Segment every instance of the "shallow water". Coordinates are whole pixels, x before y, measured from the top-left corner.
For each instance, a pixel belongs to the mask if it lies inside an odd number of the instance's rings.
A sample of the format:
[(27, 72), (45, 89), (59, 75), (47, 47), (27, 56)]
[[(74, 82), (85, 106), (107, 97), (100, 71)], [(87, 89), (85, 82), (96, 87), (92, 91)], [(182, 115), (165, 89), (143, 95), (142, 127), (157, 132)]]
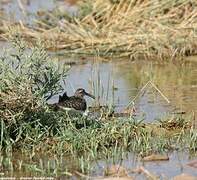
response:
[(10, 22), (15, 22), (22, 21), (26, 23), (31, 24), (36, 20), (36, 16), (37, 12), (41, 11), (41, 12), (49, 10), (57, 9), (57, 8), (61, 11), (65, 11), (72, 15), (74, 13), (76, 13), (77, 9), (75, 5), (70, 6), (62, 1), (48, 0), (21, 0), (22, 7), (18, 1), (16, 0), (8, 0), (4, 2), (1, 2), (0, 0), (0, 6), (1, 8), (5, 19), (12, 21)]
[[(28, 0), (23, 2), (22, 4), (25, 11), (24, 11), (21, 9), (19, 4), (18, 1), (14, 0), (9, 0), (11, 1), (7, 1), (7, 3), (2, 3), (1, 1), (3, 10), (4, 10), (5, 18), (12, 21), (18, 21), (20, 20), (28, 22), (29, 20), (33, 21), (33, 17), (35, 17), (35, 13), (39, 10), (41, 9), (43, 10), (52, 9), (53, 5), (54, 5), (52, 0), (47, 0), (47, 2), (42, 0), (40, 2), (39, 0), (29, 1)], [(30, 16), (26, 16), (27, 13)]]
[[(168, 179), (183, 173), (188, 174), (195, 176), (197, 176), (197, 172), (196, 169), (191, 167), (187, 165), (189, 162), (194, 162), (195, 158), (196, 157), (190, 158), (186, 152), (171, 152), (173, 153), (169, 153), (169, 161), (160, 161), (144, 162), (142, 161), (134, 155), (130, 153), (129, 155), (121, 160), (113, 162), (113, 163), (109, 161), (108, 163), (102, 161), (98, 161), (95, 166), (95, 171), (97, 176), (102, 176), (103, 174), (104, 169), (106, 169), (106, 167), (109, 167), (114, 164), (114, 163), (126, 168), (128, 171), (136, 169), (138, 167), (142, 166), (150, 172), (157, 176), (161, 178), (161, 179), (166, 178)], [(138, 179), (144, 179), (143, 175), (138, 175), (131, 173), (128, 174), (130, 175), (137, 178)]]
[[(168, 154), (169, 160), (165, 161), (160, 161), (144, 162), (139, 159), (135, 154), (129, 153), (125, 153), (124, 157), (118, 159), (117, 157), (112, 159), (105, 160), (101, 160), (89, 162), (90, 172), (90, 177), (102, 177), (106, 173), (104, 173), (107, 168), (112, 166), (117, 165), (125, 168), (129, 175), (136, 178), (137, 180), (148, 179), (142, 174), (133, 173), (132, 171), (139, 167), (143, 167), (151, 173), (155, 175), (161, 179), (170, 179), (175, 176), (179, 175), (183, 173), (191, 175), (197, 177), (197, 173), (196, 168), (189, 166), (189, 163), (193, 162), (197, 160), (195, 157), (189, 157), (188, 152), (173, 152)], [(79, 179), (75, 172), (77, 171), (78, 167), (78, 162), (71, 157), (59, 157), (55, 155), (50, 157), (43, 154), (34, 157), (29, 159), (29, 157), (21, 156), (21, 154), (15, 153), (12, 158), (3, 156), (2, 163), (5, 170), (1, 172), (0, 176), (3, 175), (8, 177), (12, 176), (13, 177), (46, 177), (46, 175), (49, 177), (53, 177), (52, 174), (60, 178), (65, 179), (69, 178), (64, 176), (67, 174), (73, 175), (71, 179)], [(11, 169), (14, 167), (18, 167), (19, 162), (21, 162), (21, 169), (16, 171)], [(84, 160), (84, 163), (88, 163), (88, 162)]]
[[(116, 112), (122, 112), (128, 104), (134, 100), (136, 110), (136, 115), (142, 117), (148, 122), (152, 121), (156, 118), (162, 117), (170, 113), (192, 112), (196, 113), (197, 109), (197, 63), (197, 57), (192, 57), (188, 63), (172, 63), (162, 64), (158, 62), (138, 61), (134, 61), (134, 62), (122, 59), (111, 60), (107, 61), (101, 61), (95, 58), (89, 58), (81, 60), (76, 60), (76, 64), (70, 70), (65, 84), (63, 84), (65, 90), (71, 96), (78, 87), (82, 87), (96, 95), (99, 99), (100, 105), (108, 105), (110, 104), (115, 105)], [(18, 21), (23, 20), (27, 22), (33, 22), (36, 17), (35, 15), (37, 11), (50, 10), (62, 6), (63, 1), (59, 1), (49, 0), (45, 1), (35, 0), (34, 1), (26, 0), (21, 1), (23, 4), (24, 11), (30, 16), (26, 16), (20, 7), (18, 1), (9, 0), (1, 3), (1, 7), (5, 13), (6, 18)], [(150, 81), (159, 88), (162, 94), (161, 94), (151, 85), (143, 90), (140, 94), (140, 90)], [(89, 107), (95, 105), (95, 102), (91, 99), (87, 99)], [(49, 102), (53, 103), (58, 101), (58, 96), (54, 96)], [(75, 60), (67, 60), (63, 57), (59, 58), (61, 63)], [(10, 45), (1, 42), (0, 46), (7, 47)], [(69, 9), (65, 3), (64, 6)]]
[[(153, 61), (131, 61), (123, 59), (99, 60), (97, 58), (75, 59), (69, 59), (62, 57), (58, 57), (59, 63), (72, 62), (74, 61), (76, 64), (72, 66), (65, 81), (64, 88), (71, 96), (78, 87), (83, 87), (88, 91), (100, 97), (99, 101), (101, 105), (114, 104), (116, 112), (122, 112), (127, 105), (135, 98), (143, 87), (150, 81), (162, 92), (163, 96), (153, 87), (145, 88), (143, 92), (135, 100), (135, 104), (137, 116), (144, 118), (146, 122), (150, 122), (160, 117), (166, 116), (168, 114), (185, 112), (189, 114), (192, 112), (197, 113), (197, 57), (191, 57), (187, 63), (181, 62), (162, 63)], [(188, 153), (177, 153), (176, 152), (169, 154), (170, 161), (156, 162), (149, 162), (143, 163), (137, 159), (135, 155), (130, 154), (122, 161), (121, 165), (126, 167), (127, 169), (131, 169), (141, 165), (157, 175), (170, 178), (183, 172), (197, 176), (197, 172), (194, 168), (187, 166), (187, 163), (195, 159), (195, 157), (190, 159)], [(41, 9), (52, 9), (55, 3), (51, 0), (38, 0), (31, 0), (29, 5), (25, 6), (26, 9), (31, 15), (25, 18), (16, 1), (11, 1), (3, 6), (8, 19), (22, 20), (29, 21), (34, 21), (35, 17), (34, 13)], [(108, 164), (105, 160), (99, 160), (93, 166), (93, 171), (92, 175), (102, 175), (106, 166), (112, 164), (109, 160)], [(62, 166), (66, 167), (69, 163), (69, 168), (75, 170), (75, 164), (70, 164), (71, 160), (67, 158), (62, 160)], [(54, 164), (54, 159), (50, 157), (40, 157), (47, 165), (48, 160)], [(91, 99), (87, 99), (89, 106), (94, 106), (95, 102)], [(58, 96), (54, 96), (50, 101), (52, 103), (58, 101)], [(10, 47), (7, 43), (1, 43), (0, 47)], [(14, 161), (23, 160), (20, 156), (14, 157)], [(23, 173), (18, 176), (25, 176), (29, 173)], [(35, 159), (34, 163), (40, 163), (41, 161)], [(31, 172), (31, 177), (37, 173)], [(163, 95), (169, 100), (169, 104), (166, 100)], [(117, 160), (116, 164), (121, 162)], [(142, 177), (138, 177), (138, 179), (142, 179)]]
[[(93, 58), (83, 60), (79, 60), (73, 61), (77, 64), (72, 66), (65, 81), (64, 88), (68, 93), (68, 95), (72, 95), (77, 88), (81, 87), (94, 94), (98, 97), (101, 105), (111, 104), (115, 105), (115, 112), (122, 112), (130, 102), (134, 100), (137, 115), (143, 118), (148, 122), (154, 121), (154, 119), (161, 118), (169, 114), (197, 112), (197, 63), (191, 62), (180, 64), (173, 63), (161, 64), (157, 62), (139, 61), (132, 61), (121, 59), (119, 60), (99, 61)], [(89, 106), (94, 106), (94, 102), (92, 99), (86, 98)], [(49, 102), (54, 102), (58, 101), (58, 96), (54, 96)], [(149, 81), (153, 82), (141, 92), (142, 89)], [(64, 63), (71, 60), (60, 60), (60, 63)], [(158, 88), (154, 87), (155, 84)], [(159, 93), (157, 89), (159, 89)]]

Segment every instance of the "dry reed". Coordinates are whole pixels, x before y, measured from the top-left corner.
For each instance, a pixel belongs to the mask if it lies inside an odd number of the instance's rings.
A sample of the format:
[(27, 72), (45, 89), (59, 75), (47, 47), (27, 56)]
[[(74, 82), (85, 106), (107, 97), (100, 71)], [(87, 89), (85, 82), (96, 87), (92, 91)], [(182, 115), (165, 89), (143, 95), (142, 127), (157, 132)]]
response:
[[(70, 54), (72, 53), (89, 55), (98, 54), (101, 56), (128, 57), (134, 59), (143, 58), (147, 59), (154, 58), (161, 59), (179, 57), (191, 55), (195, 55), (197, 52), (197, 2), (194, 0), (125, 0), (116, 1), (114, 4), (113, 1), (97, 0), (88, 3), (91, 9), (85, 16), (77, 16), (71, 21), (65, 18), (60, 21), (58, 18), (51, 13), (49, 14), (49, 19), (57, 23), (50, 25), (45, 21), (38, 21), (38, 26), (34, 28), (27, 27), (21, 23), (18, 27), (23, 37), (33, 40), (40, 38), (46, 41), (47, 48), (53, 50), (65, 50), (65, 53)], [(5, 32), (9, 28), (9, 25), (5, 24), (4, 25)], [(83, 7), (86, 1), (80, 3), (79, 7)]]

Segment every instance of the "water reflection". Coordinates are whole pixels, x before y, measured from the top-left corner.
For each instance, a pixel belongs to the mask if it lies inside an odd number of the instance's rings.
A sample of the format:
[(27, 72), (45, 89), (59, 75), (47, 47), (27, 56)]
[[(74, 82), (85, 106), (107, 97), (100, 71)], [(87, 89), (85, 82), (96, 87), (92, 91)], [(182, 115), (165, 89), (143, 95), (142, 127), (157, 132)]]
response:
[[(190, 114), (192, 112), (196, 113), (197, 111), (197, 68), (197, 63), (191, 62), (180, 64), (171, 63), (165, 64), (160, 64), (156, 62), (138, 61), (132, 61), (121, 59), (117, 60), (105, 61), (98, 60), (97, 58), (90, 58), (78, 60), (79, 59), (70, 59), (66, 61), (64, 57), (60, 58), (59, 63), (64, 63), (70, 61), (75, 61), (76, 63), (69, 71), (67, 77), (62, 85), (69, 95), (73, 95), (77, 88), (81, 87), (100, 98), (99, 100), (101, 105), (106, 105), (113, 104), (116, 108), (116, 112), (122, 112), (129, 102), (133, 100), (147, 82), (152, 81), (162, 93), (165, 97), (169, 99), (170, 103), (167, 102), (156, 89), (152, 86), (145, 88), (145, 91), (138, 96), (135, 101), (135, 105), (137, 110), (137, 115), (141, 117), (144, 115), (146, 121), (152, 121), (157, 118), (173, 112), (186, 112)], [(0, 46), (4, 49), (9, 47), (9, 43), (0, 42)], [(58, 95), (53, 97), (49, 102), (53, 103), (58, 101)], [(95, 105), (91, 98), (87, 98), (88, 105), (93, 106)], [(4, 51), (1, 51), (0, 54), (1, 56)]]
[[(180, 174), (185, 173), (197, 177), (197, 172), (195, 168), (188, 165), (190, 163), (196, 160), (196, 156), (190, 157), (188, 152), (177, 152), (175, 151), (168, 154), (169, 160), (167, 161), (155, 161), (145, 162), (141, 161), (139, 157), (135, 154), (131, 153), (125, 153), (120, 158), (119, 156), (112, 158), (109, 157), (106, 159), (93, 160), (91, 163), (90, 173), (91, 177), (102, 177), (106, 168), (111, 166), (115, 164), (125, 168), (128, 172), (130, 176), (134, 177), (134, 176), (138, 179), (143, 179), (146, 177), (142, 174), (132, 173), (132, 171), (141, 166), (148, 170), (151, 173), (162, 179), (170, 179)], [(13, 176), (17, 178), (24, 177), (30, 177), (42, 175), (55, 177), (60, 175), (59, 179), (67, 179), (66, 175), (70, 174), (72, 179), (79, 179), (79, 177), (75, 176), (76, 172), (80, 165), (77, 157), (71, 156), (60, 156), (56, 155), (48, 156), (42, 153), (39, 153), (32, 158), (18, 152), (14, 152), (12, 156), (1, 156), (1, 160), (5, 165), (8, 160), (7, 167), (6, 164), (1, 174), (5, 177)], [(9, 169), (11, 167), (14, 169)]]
[[(49, 10), (53, 8), (54, 6), (53, 2), (52, 0), (48, 0), (47, 3), (45, 1), (41, 1), (35, 0), (34, 1), (30, 1), (24, 2), (26, 1), (21, 1), (23, 9), (21, 9), (20, 3), (17, 2), (19, 1), (9, 1), (8, 3), (4, 4), (2, 4), (3, 9), (5, 13), (6, 19), (12, 21), (10, 22), (17, 21), (21, 20), (27, 22), (32, 21), (35, 19), (35, 15), (32, 14), (36, 13), (36, 12), (41, 9), (44, 10)], [(25, 16), (28, 15), (32, 15), (30, 16)], [(23, 11), (24, 9), (25, 11), (25, 12)], [(23, 14), (26, 13), (28, 13), (27, 14)]]
[[(183, 173), (188, 174), (190, 174), (194, 176), (197, 176), (197, 171), (195, 171), (195, 168), (193, 168), (187, 165), (188, 162), (192, 162), (195, 158), (196, 157), (190, 158), (188, 153), (186, 152), (171, 152), (173, 153), (169, 153), (169, 161), (157, 161), (143, 162), (138, 158), (137, 158), (135, 154), (129, 153), (127, 156), (120, 160), (120, 159), (114, 161), (113, 163), (114, 160), (108, 160), (108, 162), (104, 161), (101, 160), (96, 163), (94, 167), (95, 175), (99, 176), (103, 176), (103, 172), (106, 167), (109, 167), (114, 164), (114, 163), (127, 168), (129, 171), (138, 167), (142, 166), (150, 172), (153, 172), (154, 174), (162, 179), (169, 179), (173, 177)], [(144, 179), (143, 175), (138, 174), (140, 175), (135, 176), (137, 180), (138, 179)], [(129, 175), (134, 176), (134, 174), (130, 173)]]
[(0, 0), (1, 11), (2, 9), (3, 17), (7, 20), (8, 20), (12, 22), (17, 21), (15, 22), (21, 21), (24, 23), (30, 24), (35, 22), (37, 18), (36, 16), (39, 11), (43, 12), (44, 11), (51, 11), (55, 9), (59, 10), (59, 11), (64, 13), (66, 12), (69, 14), (76, 14), (76, 13), (78, 10), (76, 6), (74, 5), (75, 1), (61, 1), (47, 0), (47, 4), (45, 0), (23, 0), (19, 1), (13, 0), (9, 0), (5, 2), (1, 2)]
[[(146, 87), (144, 92), (139, 95), (135, 102), (138, 115), (142, 116), (144, 114), (147, 121), (155, 120), (153, 119), (164, 116), (169, 113), (176, 110), (177, 112), (182, 111), (190, 112), (191, 111), (197, 111), (197, 101), (196, 103), (197, 95), (197, 72), (196, 70), (197, 64), (193, 63), (179, 64), (159, 64), (154, 62), (138, 61), (133, 62), (126, 60), (115, 60), (106, 62), (98, 61), (94, 59), (85, 60), (84, 64), (74, 65), (70, 70), (64, 86), (69, 95), (73, 94), (75, 89), (82, 87), (95, 94), (95, 95), (100, 96), (100, 101), (102, 105), (113, 103), (116, 107), (116, 111), (120, 112), (127, 106), (130, 101), (134, 99), (144, 85), (149, 81), (153, 82), (162, 93), (163, 97), (153, 86)], [(87, 99), (89, 105), (92, 106), (93, 104), (92, 100)], [(163, 96), (169, 99), (170, 103), (167, 102)]]

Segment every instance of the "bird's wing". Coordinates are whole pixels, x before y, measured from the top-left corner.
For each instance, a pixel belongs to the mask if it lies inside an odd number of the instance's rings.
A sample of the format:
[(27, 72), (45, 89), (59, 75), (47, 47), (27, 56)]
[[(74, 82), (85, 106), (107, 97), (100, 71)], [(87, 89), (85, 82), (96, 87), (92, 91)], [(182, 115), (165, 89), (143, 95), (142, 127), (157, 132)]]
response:
[(86, 101), (83, 99), (72, 96), (73, 97), (69, 97), (69, 99), (63, 102), (64, 106), (66, 107), (75, 108), (73, 109), (85, 111), (86, 109)]

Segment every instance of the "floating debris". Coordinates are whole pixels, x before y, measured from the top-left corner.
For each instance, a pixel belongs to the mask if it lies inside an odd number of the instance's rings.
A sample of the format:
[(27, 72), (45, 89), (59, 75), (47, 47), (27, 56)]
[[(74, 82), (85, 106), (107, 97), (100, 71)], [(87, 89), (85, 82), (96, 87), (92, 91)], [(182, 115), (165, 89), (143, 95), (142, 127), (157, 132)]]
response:
[(168, 161), (169, 159), (170, 158), (166, 155), (154, 154), (150, 154), (152, 155), (147, 156), (142, 159), (144, 161)]

